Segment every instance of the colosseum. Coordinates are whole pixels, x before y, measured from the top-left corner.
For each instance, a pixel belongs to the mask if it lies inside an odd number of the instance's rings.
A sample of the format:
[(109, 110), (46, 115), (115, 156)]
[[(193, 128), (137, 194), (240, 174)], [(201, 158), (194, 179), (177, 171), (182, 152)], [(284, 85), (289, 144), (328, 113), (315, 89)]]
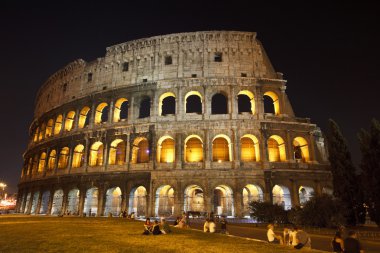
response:
[(18, 192), (17, 212), (29, 214), (43, 214), (56, 215), (67, 213), (75, 215), (100, 216), (117, 215), (123, 210), (141, 217), (152, 216), (176, 216), (185, 211), (240, 217), (249, 215), (248, 203), (253, 200), (268, 201), (281, 205), (286, 209), (304, 204), (313, 194), (332, 193), (331, 174), (324, 139), (320, 129), (307, 118), (296, 118), (286, 92), (286, 81), (281, 73), (275, 71), (262, 45), (254, 32), (224, 31), (206, 31), (163, 35), (131, 41), (108, 47), (105, 56), (90, 62), (79, 59), (69, 64), (49, 77), (39, 90), (36, 98), (34, 116), (29, 131), (30, 140), (23, 156), (24, 160)]

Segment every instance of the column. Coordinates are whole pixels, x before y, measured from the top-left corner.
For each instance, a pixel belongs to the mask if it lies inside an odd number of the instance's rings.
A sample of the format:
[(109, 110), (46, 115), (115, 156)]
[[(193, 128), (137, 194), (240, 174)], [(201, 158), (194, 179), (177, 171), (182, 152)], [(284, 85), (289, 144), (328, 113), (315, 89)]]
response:
[(61, 214), (65, 214), (66, 213), (68, 198), (68, 194), (67, 190), (64, 190), (63, 198), (62, 203), (62, 205)]
[(205, 134), (204, 136), (205, 136), (203, 144), (204, 160), (204, 169), (209, 169), (211, 166), (212, 153), (212, 149), (210, 149), (210, 145), (211, 147), (212, 143), (210, 143), (210, 136), (209, 131), (210, 130), (206, 129), (204, 130)]
[(54, 199), (54, 191), (52, 188), (50, 191), (48, 206), (47, 211), (47, 215), (50, 215), (51, 213), (51, 211)]
[(182, 185), (180, 181), (177, 181), (176, 189), (174, 193), (174, 209), (173, 216), (178, 217), (176, 216), (181, 216), (182, 210), (183, 212), (184, 202), (184, 193), (182, 187)]
[(71, 143), (69, 151), (68, 167), (68, 172), (70, 175), (72, 166), (73, 154), (74, 150), (73, 143)]
[(99, 217), (103, 215), (104, 211), (104, 200), (105, 196), (104, 191), (104, 186), (99, 186), (98, 191), (98, 208), (96, 216)]
[(232, 129), (233, 145), (233, 159), (234, 169), (239, 169), (240, 167), (240, 148), (239, 141), (237, 133), (238, 130), (236, 129)]
[(236, 188), (233, 194), (234, 200), (233, 198), (234, 202), (235, 217), (243, 218), (243, 214), (242, 209), (243, 211), (242, 204), (242, 192), (240, 191), (236, 191)]
[(310, 142), (309, 147), (310, 147), (309, 152), (310, 160), (311, 162), (316, 161), (315, 146), (314, 132), (312, 131), (310, 131), (309, 134), (309, 138)]
[(183, 148), (184, 148), (182, 144), (182, 135), (181, 133), (177, 133), (176, 135), (175, 146), (175, 159), (176, 169), (182, 169), (183, 152)]
[(109, 104), (108, 119), (108, 123), (110, 123), (110, 125), (113, 121), (114, 104), (114, 102), (112, 99)]
[(139, 115), (135, 116), (134, 114), (135, 104), (135, 100), (133, 96), (132, 95), (130, 103), (128, 103), (128, 124), (132, 123), (133, 121), (134, 123), (135, 118), (139, 117), (137, 116)]
[(292, 206), (299, 206), (300, 204), (299, 198), (299, 194), (297, 186), (297, 182), (298, 181), (290, 179), (291, 183), (291, 187), (290, 192), (291, 196)]
[(110, 144), (108, 140), (106, 138), (103, 143), (104, 143), (103, 146), (104, 147), (103, 150), (103, 165), (104, 171), (106, 171), (108, 166), (108, 162), (109, 158), (108, 160), (109, 155), (108, 151), (108, 147)]
[(91, 108), (90, 112), (91, 112), (89, 120), (89, 127), (92, 128), (93, 128), (94, 124), (95, 117), (96, 107), (95, 103), (94, 102), (91, 106)]
[(287, 161), (294, 162), (293, 147), (292, 138), (291, 140), (290, 134), (290, 130), (286, 130), (286, 137), (285, 141), (286, 149)]
[(264, 193), (264, 201), (267, 202), (273, 203), (273, 199), (272, 188), (273, 188), (271, 174), (273, 173), (269, 170), (265, 171), (264, 172), (264, 178), (265, 182)]
[(131, 150), (130, 149), (131, 145), (130, 144), (130, 135), (128, 132), (127, 137), (127, 138), (125, 142), (126, 149), (125, 152), (126, 152), (125, 155), (125, 165), (127, 170), (129, 170), (130, 154)]
[(86, 192), (85, 188), (81, 188), (79, 194), (79, 198), (78, 211), (78, 215), (81, 216), (83, 215), (84, 204), (85, 200)]
[(74, 131), (78, 130), (79, 122), (80, 110), (78, 109), (76, 109), (75, 113), (74, 122), (73, 129)]
[(41, 205), (43, 192), (39, 191), (39, 193), (36, 207), (35, 214), (39, 214), (40, 212)]
[(88, 164), (88, 160), (90, 152), (89, 148), (90, 150), (89, 142), (90, 142), (88, 138), (86, 136), (85, 138), (85, 144), (84, 157), (83, 167), (86, 168), (87, 168)]

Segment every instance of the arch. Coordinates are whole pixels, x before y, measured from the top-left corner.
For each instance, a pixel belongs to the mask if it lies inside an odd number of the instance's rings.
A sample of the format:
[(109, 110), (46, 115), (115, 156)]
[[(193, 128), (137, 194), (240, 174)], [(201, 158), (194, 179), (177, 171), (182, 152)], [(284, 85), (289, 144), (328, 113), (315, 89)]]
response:
[(159, 114), (160, 116), (164, 116), (168, 114), (175, 114), (176, 112), (175, 108), (176, 106), (176, 97), (174, 93), (170, 92), (166, 92), (161, 95), (159, 99)]
[(117, 217), (120, 214), (121, 210), (121, 194), (122, 196), (121, 190), (119, 187), (115, 187), (107, 190), (106, 195), (106, 200), (105, 204), (104, 215), (107, 216), (111, 213), (112, 215)]
[(148, 140), (144, 137), (137, 137), (134, 141), (133, 143), (132, 154), (131, 162), (134, 163), (145, 163), (149, 162), (149, 154), (150, 156), (149, 144)]
[(279, 97), (278, 96), (275, 92), (271, 91), (268, 91), (264, 93), (264, 112), (267, 113), (274, 113), (275, 115), (279, 115), (280, 113)]
[(204, 190), (200, 186), (196, 185), (190, 185), (188, 186), (187, 186), (184, 192), (184, 211), (186, 212), (190, 211), (203, 212), (205, 211)]
[(62, 126), (63, 117), (62, 114), (59, 114), (56, 119), (54, 126), (54, 135), (57, 135), (61, 132)]
[(66, 115), (64, 130), (66, 131), (70, 131), (72, 130), (75, 117), (75, 111), (69, 111)]
[(78, 123), (78, 127), (79, 129), (83, 129), (85, 127), (89, 125), (89, 115), (88, 117), (90, 109), (88, 106), (86, 106), (82, 108), (79, 115)]
[(83, 212), (84, 213), (90, 217), (90, 216), (97, 215), (98, 207), (98, 196), (99, 192), (97, 187), (92, 187), (86, 191), (85, 199), (84, 203)]
[(52, 206), (51, 211), (51, 215), (58, 215), (62, 213), (63, 197), (64, 194), (62, 189), (61, 189), (54, 191)]
[(39, 214), (47, 214), (49, 201), (50, 197), (50, 191), (44, 191), (42, 195), (40, 209), (38, 211)]
[(44, 123), (43, 122), (40, 128), (38, 140), (40, 141), (44, 139), (45, 135), (44, 136), (46, 128), (46, 124)]
[(292, 205), (291, 202), (291, 198), (289, 189), (287, 187), (280, 185), (275, 185), (272, 190), (273, 202), (273, 204), (276, 204), (281, 206), (286, 210), (290, 210)]
[(169, 185), (162, 185), (156, 190), (156, 194), (155, 199), (156, 197), (155, 206), (155, 216), (166, 217), (167, 217), (171, 216), (174, 212), (174, 189)]
[(92, 145), (90, 150), (89, 165), (90, 166), (102, 166), (103, 164), (103, 143), (98, 141), (93, 144)]
[(112, 165), (122, 165), (125, 163), (126, 153), (126, 147), (125, 142), (121, 139), (117, 139), (113, 141), (110, 146), (109, 157), (109, 164)]
[(263, 200), (263, 192), (260, 186), (253, 184), (247, 184), (243, 189), (242, 193), (243, 199), (243, 212), (245, 216), (249, 216), (250, 212), (249, 204), (254, 201), (258, 202), (262, 202)]
[(30, 202), (31, 196), (31, 192), (27, 192), (29, 193), (26, 195), (25, 204), (24, 214), (25, 213), (29, 212), (28, 211), (28, 207)]
[(152, 100), (148, 97), (146, 97), (141, 100), (139, 110), (139, 118), (145, 118), (150, 117), (151, 101)]
[(83, 166), (84, 160), (84, 145), (80, 144), (78, 144), (74, 149), (72, 163), (72, 167), (74, 168), (78, 168)]
[(55, 169), (56, 165), (56, 150), (54, 149), (50, 151), (48, 161), (48, 170), (52, 170)]
[(308, 162), (310, 161), (310, 157), (308, 144), (306, 140), (302, 137), (297, 137), (293, 139), (294, 158), (297, 161)]
[(37, 214), (38, 212), (37, 213), (38, 209), (37, 211), (38, 200), (40, 195), (40, 192), (38, 191), (36, 192), (34, 192), (33, 196), (31, 209), (30, 213), (33, 214)]
[(228, 100), (226, 96), (221, 93), (217, 93), (212, 96), (211, 105), (211, 114), (228, 114)]
[(130, 213), (134, 212), (137, 217), (145, 216), (146, 214), (147, 192), (145, 187), (143, 186), (139, 186), (139, 187), (132, 189), (131, 193), (130, 194), (129, 201)]
[(202, 105), (203, 101), (202, 100), (202, 96), (200, 92), (196, 91), (189, 91), (185, 96), (185, 102), (184, 107), (186, 111), (184, 112), (189, 113), (195, 113), (202, 114)]
[(254, 94), (250, 91), (247, 90), (243, 90), (238, 93), (238, 113), (247, 112), (252, 113), (250, 114), (255, 114), (255, 105)]
[(175, 142), (173, 138), (169, 136), (165, 135), (166, 136), (162, 136), (158, 141), (157, 148), (157, 159), (159, 163), (173, 163), (175, 160)]
[(286, 153), (284, 140), (279, 136), (277, 135), (273, 135), (269, 137), (267, 142), (268, 148), (268, 157), (270, 162), (282, 162), (286, 161)]
[(241, 161), (245, 162), (249, 162), (260, 161), (260, 155), (259, 142), (256, 136), (250, 134), (246, 134), (241, 137), (240, 141), (241, 145)]
[(302, 206), (314, 196), (314, 189), (312, 187), (306, 186), (300, 186), (299, 189), (298, 194), (299, 192), (299, 197), (300, 205)]
[(65, 148), (62, 148), (59, 155), (58, 164), (58, 169), (66, 169), (68, 165), (69, 151), (70, 151), (68, 147), (63, 147)]
[(46, 153), (44, 152), (42, 152), (39, 159), (38, 167), (38, 171), (39, 173), (44, 171), (45, 166), (46, 162)]
[(33, 138), (33, 142), (37, 142), (38, 141), (39, 131), (39, 127), (37, 127), (34, 133)]
[(27, 171), (27, 175), (31, 175), (32, 174), (33, 164), (33, 159), (31, 156), (28, 161)]
[(96, 107), (94, 123), (96, 124), (100, 124), (106, 122), (107, 122), (108, 118), (108, 104), (104, 102), (102, 103), (101, 103)]
[(36, 154), (33, 159), (32, 168), (32, 175), (35, 175), (37, 173), (38, 169), (38, 160), (39, 158), (37, 154)]
[(45, 138), (51, 137), (53, 133), (54, 120), (53, 119), (49, 119), (46, 127), (45, 134)]
[(213, 202), (214, 206), (214, 213), (218, 215), (228, 216), (233, 217), (234, 215), (234, 208), (233, 193), (232, 188), (226, 185), (220, 185), (214, 188)]
[(213, 138), (212, 145), (212, 151), (213, 161), (221, 162), (226, 161), (232, 161), (232, 150), (231, 141), (229, 137), (223, 134), (219, 134)]
[(119, 98), (116, 102), (115, 104), (113, 118), (113, 122), (118, 122), (126, 120), (128, 117), (128, 99), (124, 98)]
[(76, 215), (78, 214), (79, 200), (79, 193), (80, 193), (79, 189), (75, 188), (71, 190), (70, 190), (68, 194), (67, 205), (66, 211), (69, 212), (70, 215)]
[(184, 146), (185, 152), (185, 161), (188, 162), (202, 162), (203, 160), (203, 143), (201, 138), (197, 135), (189, 135), (185, 140), (185, 148)]

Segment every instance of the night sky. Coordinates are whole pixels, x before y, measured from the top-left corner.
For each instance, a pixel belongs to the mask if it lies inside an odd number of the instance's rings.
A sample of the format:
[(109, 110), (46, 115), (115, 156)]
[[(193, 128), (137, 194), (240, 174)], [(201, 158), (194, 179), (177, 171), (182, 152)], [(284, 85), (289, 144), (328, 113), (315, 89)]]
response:
[(327, 121), (330, 117), (337, 121), (349, 143), (355, 164), (360, 163), (360, 153), (356, 133), (362, 128), (368, 128), (371, 118), (380, 119), (379, 101), (380, 45), (379, 25), (380, 21), (379, 9), (376, 5), (361, 3), (357, 5), (345, 1), (338, 4), (320, 1), (302, 1), (306, 5), (298, 4), (290, 5), (285, 1), (270, 5), (258, 4), (253, 1), (229, 1), (228, 5), (220, 1), (209, 3), (202, 1), (190, 1), (171, 4), (161, 1), (136, 1), (105, 2), (101, 4), (94, 1), (80, 4), (65, 2), (60, 5), (16, 4), (4, 2), (0, 10), (0, 71), (1, 97), (0, 102), (1, 114), (0, 135), (2, 142), (0, 149), (0, 180), (7, 182), (9, 192), (16, 192), (22, 164), (22, 155), (28, 144), (28, 129), (33, 117), (34, 100), (38, 89), (50, 75), (78, 57), (88, 61), (104, 56), (106, 47), (131, 40), (157, 35), (182, 32), (214, 30), (256, 31), (276, 71), (284, 73), (284, 77), (287, 81), (287, 93), (297, 117), (310, 117), (312, 121), (326, 131)]

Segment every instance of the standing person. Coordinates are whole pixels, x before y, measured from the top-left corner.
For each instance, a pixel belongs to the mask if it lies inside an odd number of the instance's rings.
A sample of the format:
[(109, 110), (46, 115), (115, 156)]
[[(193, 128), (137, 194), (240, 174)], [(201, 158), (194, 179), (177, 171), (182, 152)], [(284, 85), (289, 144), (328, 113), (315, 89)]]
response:
[(348, 236), (345, 240), (344, 238), (344, 253), (364, 253), (364, 251), (360, 243), (357, 238), (357, 235), (355, 231), (350, 231), (348, 232)]
[(203, 228), (204, 226), (204, 231), (205, 233), (210, 232), (209, 229), (209, 227), (210, 221), (208, 217), (205, 222)]
[(311, 249), (311, 239), (309, 235), (304, 231), (300, 228), (299, 227), (295, 227), (296, 232), (297, 230), (296, 239), (297, 245), (293, 247), (296, 249), (307, 248)]
[(267, 238), (269, 243), (278, 244), (283, 244), (282, 237), (278, 235), (277, 236), (274, 232), (274, 225), (272, 224), (268, 224), (267, 228), (268, 228), (267, 234)]
[(344, 244), (340, 231), (337, 231), (331, 243), (333, 252), (340, 253), (344, 252)]
[(284, 245), (290, 245), (290, 232), (288, 228), (286, 227), (284, 227), (283, 235), (283, 239)]
[(228, 234), (227, 229), (227, 221), (225, 217), (223, 215), (220, 221), (221, 227), (221, 233), (224, 234)]

